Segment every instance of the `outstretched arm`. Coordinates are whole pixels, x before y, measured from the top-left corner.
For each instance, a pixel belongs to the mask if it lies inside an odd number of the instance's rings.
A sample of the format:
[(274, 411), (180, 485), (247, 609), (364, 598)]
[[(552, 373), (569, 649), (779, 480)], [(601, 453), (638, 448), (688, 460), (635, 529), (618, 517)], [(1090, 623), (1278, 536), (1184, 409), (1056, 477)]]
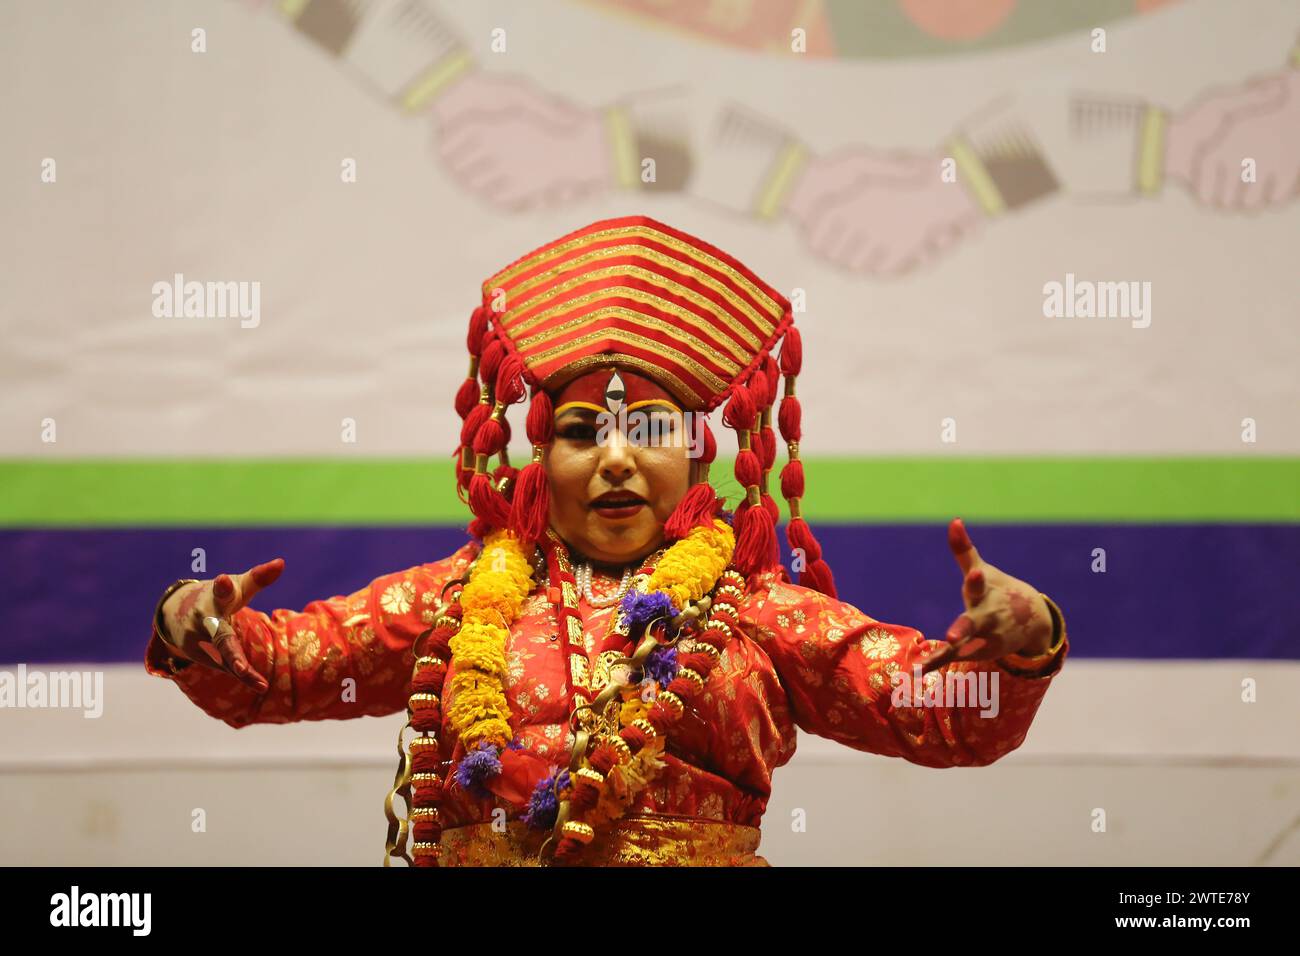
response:
[[(444, 583), (463, 575), (479, 546), (472, 541), (446, 559), (380, 577), (355, 593), (312, 602), (300, 612), (280, 609), (268, 614), (245, 607), (252, 594), (276, 579), (284, 563), (271, 562), (236, 576), (222, 575), (212, 581), (186, 585), (165, 603), (161, 616), (169, 638), (165, 640), (156, 625), (146, 652), (146, 667), (151, 673), (172, 679), (203, 711), (237, 728), (253, 723), (278, 723), (389, 714), (403, 709), (409, 691), (415, 638), (433, 625)], [(214, 616), (227, 624), (214, 635), (202, 621)]]
[[(1059, 610), (1044, 597), (979, 558), (959, 522), (954, 522), (949, 541), (965, 569), (963, 593), (968, 607), (949, 630), (947, 642), (928, 640), (914, 628), (879, 622), (848, 604), (791, 583), (774, 582), (751, 593), (741, 609), (742, 629), (768, 654), (788, 695), (795, 723), (802, 729), (859, 750), (893, 756), (931, 767), (977, 766), (991, 763), (1021, 745), (1051, 679), (1065, 660), (1068, 644)], [(1025, 611), (1028, 592), (1041, 601), (1042, 618), (1031, 602)]]

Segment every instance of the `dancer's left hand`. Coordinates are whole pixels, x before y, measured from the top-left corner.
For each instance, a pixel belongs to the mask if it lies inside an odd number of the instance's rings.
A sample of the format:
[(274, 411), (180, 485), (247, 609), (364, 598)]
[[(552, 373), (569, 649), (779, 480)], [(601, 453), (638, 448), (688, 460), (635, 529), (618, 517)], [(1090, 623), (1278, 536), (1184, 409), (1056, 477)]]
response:
[(1037, 656), (1050, 650), (1053, 633), (1052, 617), (1045, 600), (1035, 588), (983, 560), (960, 519), (953, 519), (948, 530), (949, 545), (963, 574), (962, 594), (966, 610), (955, 619), (945, 635), (946, 644), (924, 662), (923, 670), (927, 672), (952, 660), (979, 660), (999, 658), (1009, 654)]

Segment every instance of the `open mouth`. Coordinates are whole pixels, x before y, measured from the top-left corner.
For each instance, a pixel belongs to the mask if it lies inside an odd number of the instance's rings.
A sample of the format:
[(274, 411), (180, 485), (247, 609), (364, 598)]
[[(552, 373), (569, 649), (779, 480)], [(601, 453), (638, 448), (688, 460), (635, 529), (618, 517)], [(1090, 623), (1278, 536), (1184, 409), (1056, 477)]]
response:
[(632, 493), (626, 492), (610, 492), (597, 498), (591, 502), (590, 508), (605, 517), (610, 518), (621, 518), (635, 516), (646, 503), (644, 499)]

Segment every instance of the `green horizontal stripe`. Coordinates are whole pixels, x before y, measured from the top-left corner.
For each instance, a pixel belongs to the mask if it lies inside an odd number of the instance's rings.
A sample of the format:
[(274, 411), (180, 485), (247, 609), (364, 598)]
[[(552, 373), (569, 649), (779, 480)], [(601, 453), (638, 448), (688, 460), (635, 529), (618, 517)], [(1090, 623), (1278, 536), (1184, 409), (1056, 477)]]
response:
[[(1300, 520), (1300, 458), (912, 458), (817, 458), (806, 462), (805, 518), (824, 523), (932, 521), (957, 515), (974, 520), (1008, 522), (1294, 522)], [(465, 524), (469, 511), (455, 496), (450, 461), (365, 459), (205, 460), (81, 460), (47, 461), (10, 459), (0, 462), (0, 527), (166, 526), (170, 525)], [(740, 493), (727, 461), (713, 465), (714, 485), (734, 503)]]

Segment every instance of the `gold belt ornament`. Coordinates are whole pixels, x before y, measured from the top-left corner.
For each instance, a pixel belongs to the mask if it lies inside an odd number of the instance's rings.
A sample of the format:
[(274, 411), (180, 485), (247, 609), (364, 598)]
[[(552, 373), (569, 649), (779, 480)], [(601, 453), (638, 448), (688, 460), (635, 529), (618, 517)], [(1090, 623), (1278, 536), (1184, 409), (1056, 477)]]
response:
[[(766, 859), (756, 854), (760, 839), (759, 828), (701, 818), (658, 814), (641, 814), (624, 817), (598, 829), (595, 839), (584, 850), (581, 866), (768, 866)], [(550, 832), (533, 830), (518, 820), (508, 822), (503, 829), (490, 822), (448, 829), (441, 834), (441, 866), (495, 866), (518, 867), (539, 866), (539, 848)]]

